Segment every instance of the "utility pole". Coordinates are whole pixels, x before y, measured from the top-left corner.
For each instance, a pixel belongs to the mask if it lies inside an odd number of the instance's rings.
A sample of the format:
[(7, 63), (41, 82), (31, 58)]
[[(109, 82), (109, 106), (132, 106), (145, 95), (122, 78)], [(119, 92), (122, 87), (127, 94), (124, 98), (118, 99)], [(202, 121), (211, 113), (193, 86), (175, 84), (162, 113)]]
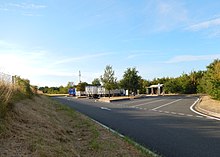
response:
[(81, 83), (81, 73), (79, 69), (79, 83)]

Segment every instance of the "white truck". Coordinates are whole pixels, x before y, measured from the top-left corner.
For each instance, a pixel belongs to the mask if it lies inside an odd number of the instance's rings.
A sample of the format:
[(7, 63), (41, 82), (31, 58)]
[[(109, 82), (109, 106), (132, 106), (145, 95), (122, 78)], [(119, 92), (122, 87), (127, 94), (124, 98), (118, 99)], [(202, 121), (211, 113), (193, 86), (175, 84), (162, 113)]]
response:
[(85, 94), (89, 97), (94, 97), (92, 98), (98, 97), (98, 87), (96, 86), (86, 86), (85, 89)]
[[(109, 95), (109, 91), (104, 88), (103, 86), (86, 86), (85, 89), (85, 94), (89, 97), (97, 98), (100, 97), (107, 96)], [(125, 90), (123, 89), (113, 89), (115, 90), (110, 90), (110, 95), (113, 96), (120, 96), (125, 95)]]

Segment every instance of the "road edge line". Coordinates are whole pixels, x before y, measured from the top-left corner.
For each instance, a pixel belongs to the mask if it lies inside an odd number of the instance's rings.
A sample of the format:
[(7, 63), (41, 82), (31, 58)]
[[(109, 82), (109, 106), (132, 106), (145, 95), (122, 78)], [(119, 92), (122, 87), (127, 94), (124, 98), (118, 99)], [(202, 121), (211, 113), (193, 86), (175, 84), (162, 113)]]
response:
[[(101, 123), (96, 120), (93, 119), (89, 117), (92, 121), (104, 128), (117, 135), (126, 141), (126, 136), (123, 135), (116, 131)], [(130, 142), (135, 146), (140, 148), (154, 157), (161, 157), (159, 155), (150, 150), (146, 148), (140, 144), (139, 144), (133, 140), (129, 138)]]
[(195, 113), (202, 116), (207, 117), (207, 118), (215, 120), (220, 121), (220, 118), (218, 118), (211, 116), (208, 115), (200, 112), (199, 111), (194, 109), (195, 108), (195, 104), (196, 106), (197, 104), (201, 99), (202, 98), (197, 98), (197, 100), (190, 106), (190, 110)]

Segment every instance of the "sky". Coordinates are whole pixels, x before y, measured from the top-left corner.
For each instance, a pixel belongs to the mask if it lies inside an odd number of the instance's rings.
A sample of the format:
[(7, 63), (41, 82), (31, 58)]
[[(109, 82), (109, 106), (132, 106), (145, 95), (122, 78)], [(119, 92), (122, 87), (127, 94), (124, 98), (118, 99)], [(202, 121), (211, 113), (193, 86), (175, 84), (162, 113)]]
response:
[(65, 86), (69, 82), (79, 83), (79, 71), (81, 71), (81, 81), (91, 83), (94, 78), (99, 78), (103, 75), (106, 65), (111, 65), (118, 80), (122, 79), (124, 73), (126, 69), (135, 67), (139, 72), (143, 79), (150, 80), (154, 78), (167, 77), (175, 77), (179, 76), (183, 73), (189, 73), (192, 71), (205, 70), (207, 66), (215, 59), (220, 59), (220, 0), (214, 0), (120, 0), (10, 0), (0, 0), (0, 71), (12, 75), (17, 75), (25, 79), (29, 79), (32, 85), (43, 86)]

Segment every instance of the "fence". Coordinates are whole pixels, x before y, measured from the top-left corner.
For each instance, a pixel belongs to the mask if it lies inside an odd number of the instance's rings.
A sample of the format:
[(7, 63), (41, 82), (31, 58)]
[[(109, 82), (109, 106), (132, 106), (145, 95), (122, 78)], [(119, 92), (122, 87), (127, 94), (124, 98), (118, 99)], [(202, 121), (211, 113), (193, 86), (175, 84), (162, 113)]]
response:
[(14, 82), (14, 77), (10, 75), (0, 72), (0, 82), (8, 83), (9, 84), (13, 84)]

